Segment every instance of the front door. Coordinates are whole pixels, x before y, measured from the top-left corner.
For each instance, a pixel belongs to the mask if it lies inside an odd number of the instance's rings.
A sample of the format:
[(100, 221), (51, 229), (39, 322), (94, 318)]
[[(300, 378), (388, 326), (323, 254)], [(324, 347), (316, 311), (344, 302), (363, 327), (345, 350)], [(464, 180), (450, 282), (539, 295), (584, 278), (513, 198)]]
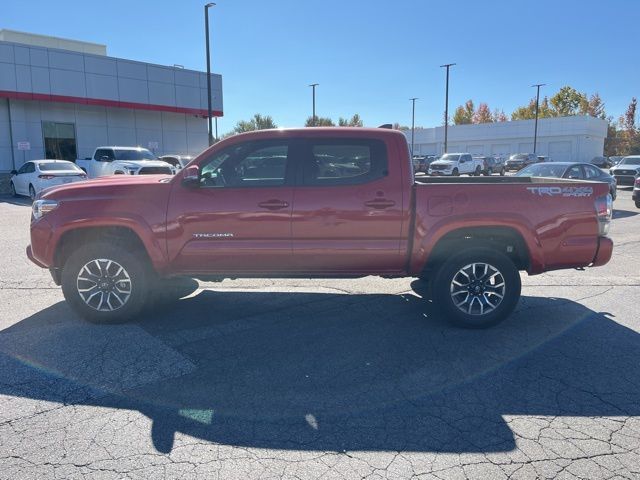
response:
[(286, 271), (291, 268), (292, 258), (291, 233), (291, 218), (293, 199), (293, 161), (297, 146), (289, 140), (265, 141), (258, 140), (239, 143), (217, 152), (199, 163), (200, 185), (194, 188), (187, 188), (178, 182), (174, 185), (168, 208), (167, 225), (168, 251), (176, 270), (183, 272), (205, 272), (214, 274), (253, 273)]
[(306, 140), (301, 163), (301, 172), (295, 194), (292, 224), (292, 231), (295, 267), (302, 273), (324, 273), (349, 274), (399, 272), (404, 268), (406, 250), (401, 247), (402, 228), (407, 206), (403, 205), (403, 186), (400, 166), (396, 165), (393, 169), (388, 169), (388, 158), (397, 158), (396, 154), (389, 156), (385, 142), (379, 140), (361, 139), (317, 139)]

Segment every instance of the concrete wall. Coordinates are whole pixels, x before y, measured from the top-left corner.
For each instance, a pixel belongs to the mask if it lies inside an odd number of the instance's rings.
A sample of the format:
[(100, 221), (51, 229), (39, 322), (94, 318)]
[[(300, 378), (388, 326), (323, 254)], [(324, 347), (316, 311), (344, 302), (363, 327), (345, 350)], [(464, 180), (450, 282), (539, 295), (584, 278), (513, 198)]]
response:
[[(16, 168), (28, 160), (45, 158), (43, 143), (42, 121), (51, 121), (75, 124), (78, 158), (90, 157), (96, 147), (102, 145), (116, 145), (149, 147), (150, 142), (158, 144), (158, 148), (151, 149), (158, 155), (173, 153), (196, 155), (208, 146), (207, 123), (205, 118), (187, 114), (168, 112), (161, 112), (50, 102), (27, 101), (0, 99), (0, 172), (7, 172), (14, 168), (12, 159), (8, 117), (10, 112), (13, 138), (13, 152)], [(29, 142), (31, 149), (24, 151), (17, 148), (18, 142)]]
[[(575, 116), (544, 119), (540, 119), (538, 125), (538, 136), (536, 154), (545, 155), (556, 161), (588, 161), (603, 154), (604, 140), (607, 134), (607, 123), (603, 120), (586, 116)], [(504, 154), (533, 152), (534, 120), (468, 125), (449, 126), (448, 131), (448, 152), (468, 152), (474, 154)], [(444, 149), (444, 127), (415, 129), (414, 154), (442, 154)], [(411, 130), (404, 133), (411, 142)]]

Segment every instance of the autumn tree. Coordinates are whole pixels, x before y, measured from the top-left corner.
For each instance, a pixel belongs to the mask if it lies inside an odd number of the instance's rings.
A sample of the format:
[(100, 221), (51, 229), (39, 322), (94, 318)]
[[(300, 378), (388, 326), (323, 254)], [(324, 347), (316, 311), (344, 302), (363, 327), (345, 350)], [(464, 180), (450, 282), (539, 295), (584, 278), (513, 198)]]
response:
[(640, 133), (636, 123), (637, 103), (637, 99), (633, 97), (624, 115), (620, 117), (619, 121), (620, 129), (618, 133), (619, 141), (619, 154), (625, 155), (640, 154)]
[(604, 103), (598, 93), (595, 93), (587, 99), (585, 94), (580, 109), (581, 114), (603, 119), (607, 119), (604, 107)]
[(487, 104), (483, 102), (479, 104), (478, 109), (474, 113), (472, 119), (472, 123), (476, 124), (491, 123), (494, 121), (493, 116)]
[(553, 109), (556, 115), (561, 117), (577, 115), (580, 111), (582, 106), (587, 102), (586, 95), (569, 86), (564, 86), (553, 96), (551, 97), (550, 102)]
[(241, 133), (251, 131), (266, 129), (272, 129), (277, 127), (271, 116), (266, 115), (266, 116), (256, 113), (250, 120), (246, 121), (239, 121), (234, 128), (232, 133)]
[(312, 116), (308, 117), (305, 123), (306, 128), (307, 127), (321, 126), (330, 127), (335, 126), (334, 122), (329, 118), (327, 117), (320, 117), (316, 116), (314, 122), (314, 118), (315, 117)]
[(508, 121), (508, 118), (503, 109), (495, 109), (493, 113), (493, 121), (496, 122), (504, 122)]
[[(536, 114), (536, 98), (531, 98), (527, 106), (518, 107), (512, 114), (511, 119), (514, 120), (521, 120), (534, 119)], [(557, 116), (554, 111), (550, 106), (548, 97), (545, 96), (539, 103), (538, 108), (538, 118), (547, 118)]]

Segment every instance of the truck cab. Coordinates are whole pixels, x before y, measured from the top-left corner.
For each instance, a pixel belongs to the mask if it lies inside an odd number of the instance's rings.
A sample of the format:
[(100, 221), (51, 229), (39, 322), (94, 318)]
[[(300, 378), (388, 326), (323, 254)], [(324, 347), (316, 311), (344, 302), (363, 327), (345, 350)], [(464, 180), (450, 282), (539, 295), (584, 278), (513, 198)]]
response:
[(104, 146), (96, 148), (91, 158), (76, 160), (76, 164), (82, 168), (90, 178), (94, 178), (111, 175), (173, 174), (174, 171), (169, 163), (157, 159), (152, 152), (146, 149), (138, 147)]

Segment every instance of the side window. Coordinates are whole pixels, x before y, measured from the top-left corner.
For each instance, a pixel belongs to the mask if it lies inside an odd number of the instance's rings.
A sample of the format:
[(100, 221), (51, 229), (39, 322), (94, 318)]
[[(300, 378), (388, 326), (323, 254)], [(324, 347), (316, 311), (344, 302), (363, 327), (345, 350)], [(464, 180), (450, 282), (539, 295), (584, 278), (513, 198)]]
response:
[(102, 157), (107, 156), (110, 162), (111, 161), (115, 159), (114, 154), (112, 150), (108, 149), (99, 149), (95, 151), (94, 159), (98, 161), (102, 161)]
[(565, 177), (571, 179), (579, 179), (583, 177), (580, 167), (581, 166), (575, 165), (574, 165), (566, 172)]
[(30, 165), (34, 165), (30, 162), (28, 162), (24, 164), (23, 165), (18, 171), (18, 174), (30, 173), (28, 171)]
[(29, 162), (26, 164), (26, 168), (25, 173), (31, 173), (35, 172), (35, 165), (33, 162)]
[(200, 182), (203, 187), (241, 187), (264, 186), (280, 186), (285, 184), (288, 161), (289, 149), (288, 143), (276, 142), (251, 142), (231, 147), (216, 154), (202, 165), (200, 173)]
[(591, 166), (585, 165), (583, 167), (585, 171), (585, 178), (587, 179), (598, 178), (601, 176), (601, 172), (600, 172), (595, 168)]
[(315, 185), (352, 185), (366, 183), (386, 176), (388, 167), (386, 147), (383, 141), (361, 140), (346, 140), (337, 139), (333, 140), (309, 140), (303, 165), (303, 184), (308, 186)]

